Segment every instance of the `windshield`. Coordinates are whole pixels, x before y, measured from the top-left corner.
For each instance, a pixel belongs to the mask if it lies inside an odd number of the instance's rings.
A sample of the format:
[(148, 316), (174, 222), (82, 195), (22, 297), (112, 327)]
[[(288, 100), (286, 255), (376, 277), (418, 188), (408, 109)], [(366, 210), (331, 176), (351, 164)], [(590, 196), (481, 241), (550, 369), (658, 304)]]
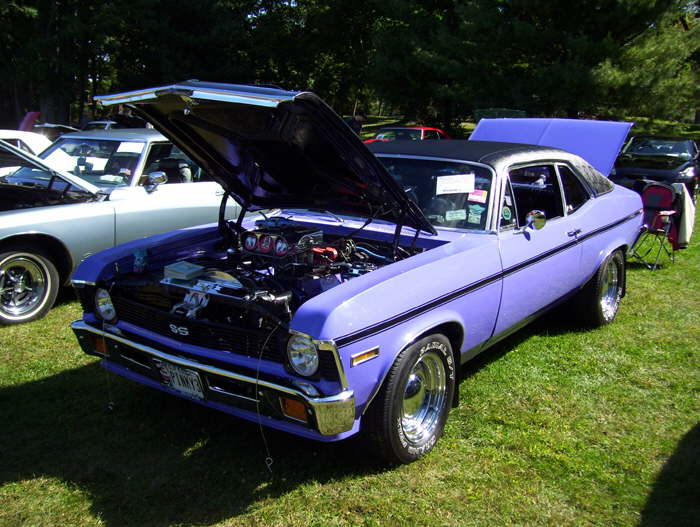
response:
[(89, 182), (102, 187), (115, 187), (129, 185), (132, 176), (135, 172), (141, 156), (146, 146), (146, 142), (99, 139), (62, 138), (40, 155), (51, 165), (82, 178)]
[(689, 160), (692, 156), (691, 149), (689, 141), (668, 139), (634, 137), (630, 142), (623, 152), (630, 154), (657, 155), (681, 157)]
[(382, 129), (384, 130), (379, 130), (374, 139), (379, 139), (384, 141), (405, 140), (421, 140), (421, 131), (417, 129)]
[(415, 202), (433, 226), (483, 230), (487, 230), (489, 211), (489, 196), (492, 184), (492, 172), (487, 168), (463, 162), (379, 156), (380, 160), (391, 175), (403, 189), (411, 200)]

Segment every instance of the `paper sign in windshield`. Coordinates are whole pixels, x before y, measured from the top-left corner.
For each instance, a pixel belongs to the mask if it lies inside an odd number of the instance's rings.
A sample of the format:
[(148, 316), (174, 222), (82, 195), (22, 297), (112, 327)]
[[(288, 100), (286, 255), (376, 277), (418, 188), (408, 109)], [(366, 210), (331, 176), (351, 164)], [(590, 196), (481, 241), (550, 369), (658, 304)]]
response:
[(144, 147), (144, 143), (138, 142), (121, 142), (118, 147), (117, 152), (135, 153), (140, 154)]
[(436, 195), (447, 194), (453, 194), (470, 193), (474, 191), (475, 187), (475, 173), (467, 173), (465, 174), (460, 174), (444, 176), (438, 176), (436, 183)]

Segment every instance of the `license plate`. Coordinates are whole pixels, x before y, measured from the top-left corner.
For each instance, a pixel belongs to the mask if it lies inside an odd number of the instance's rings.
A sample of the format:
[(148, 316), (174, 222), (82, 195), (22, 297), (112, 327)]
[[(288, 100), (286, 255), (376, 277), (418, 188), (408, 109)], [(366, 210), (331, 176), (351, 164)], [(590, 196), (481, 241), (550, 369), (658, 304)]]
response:
[(204, 399), (204, 393), (199, 373), (193, 370), (187, 369), (171, 363), (158, 360), (153, 360), (160, 373), (163, 384), (181, 393), (197, 399)]

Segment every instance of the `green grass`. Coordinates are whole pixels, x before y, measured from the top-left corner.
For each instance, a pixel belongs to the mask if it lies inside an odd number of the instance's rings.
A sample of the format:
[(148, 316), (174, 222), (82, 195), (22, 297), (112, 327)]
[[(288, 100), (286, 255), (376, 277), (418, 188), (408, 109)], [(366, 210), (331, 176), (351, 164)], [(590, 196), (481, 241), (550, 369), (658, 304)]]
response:
[[(66, 325), (80, 313), (68, 294), (43, 321), (0, 329), (0, 526), (359, 526), (697, 526), (700, 516), (700, 357), (697, 349), (700, 338), (700, 250), (694, 245), (677, 255), (677, 262), (653, 273), (637, 265), (629, 268), (628, 293), (615, 324), (596, 330), (580, 330), (565, 309), (552, 313), (481, 356), (464, 368), (459, 407), (452, 410), (444, 436), (429, 456), (409, 466), (385, 468), (368, 459), (355, 440), (326, 445), (267, 430), (263, 434), (274, 462), (268, 472), (263, 437), (257, 426), (161, 394), (105, 373), (93, 359), (82, 354)], [(110, 400), (115, 404), (113, 413), (106, 410)]]

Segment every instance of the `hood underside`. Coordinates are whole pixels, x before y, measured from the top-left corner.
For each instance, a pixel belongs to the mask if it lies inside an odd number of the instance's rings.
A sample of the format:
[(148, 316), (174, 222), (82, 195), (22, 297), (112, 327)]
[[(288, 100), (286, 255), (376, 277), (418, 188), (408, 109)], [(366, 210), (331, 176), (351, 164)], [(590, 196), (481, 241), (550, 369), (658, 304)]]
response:
[(104, 105), (126, 103), (168, 137), (214, 178), (247, 210), (274, 208), (302, 208), (386, 220), (430, 232), (435, 230), (419, 210), (350, 128), (317, 96), (308, 92), (293, 92), (261, 87), (188, 81), (177, 84), (95, 98)]

